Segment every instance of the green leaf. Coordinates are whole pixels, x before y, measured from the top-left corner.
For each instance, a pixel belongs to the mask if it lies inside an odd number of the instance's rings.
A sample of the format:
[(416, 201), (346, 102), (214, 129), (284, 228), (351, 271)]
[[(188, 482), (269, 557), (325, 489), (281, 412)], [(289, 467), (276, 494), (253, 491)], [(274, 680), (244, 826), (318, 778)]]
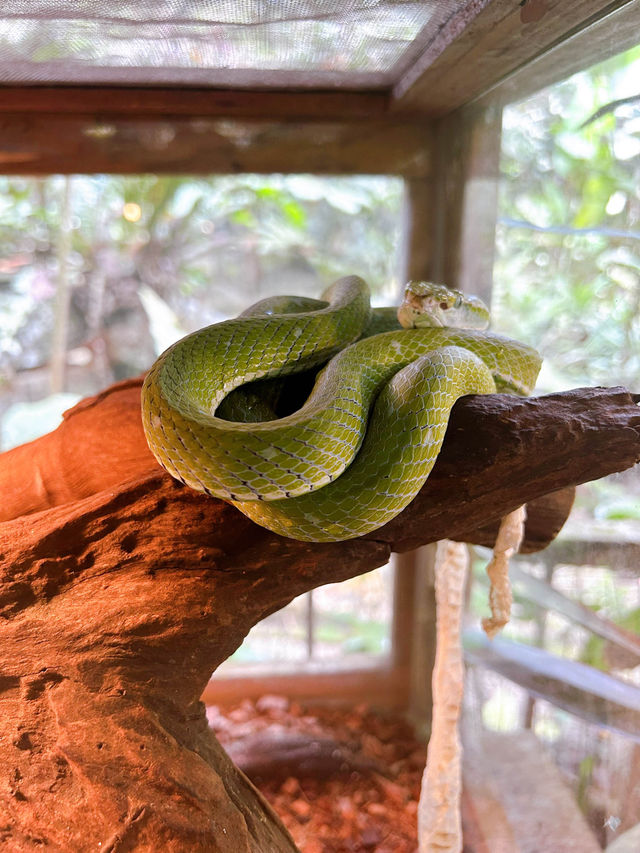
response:
[(307, 214), (303, 207), (294, 201), (290, 201), (281, 206), (288, 222), (298, 228), (303, 228), (306, 226), (307, 218)]
[(233, 212), (230, 217), (231, 221), (237, 224), (252, 228), (256, 226), (256, 219), (253, 212), (245, 208)]

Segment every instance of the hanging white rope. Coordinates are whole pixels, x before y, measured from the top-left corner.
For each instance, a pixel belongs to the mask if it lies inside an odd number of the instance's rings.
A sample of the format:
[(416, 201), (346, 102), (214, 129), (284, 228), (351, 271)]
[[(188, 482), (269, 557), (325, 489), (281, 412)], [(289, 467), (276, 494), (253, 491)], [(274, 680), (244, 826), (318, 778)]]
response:
[(462, 833), (460, 813), (461, 778), (461, 748), (458, 730), (458, 721), (463, 692), (463, 665), (460, 633), (463, 609), (464, 590), (469, 562), (467, 545), (443, 539), (437, 546), (435, 571), (436, 627), (437, 640), (435, 664), (433, 672), (433, 708), (432, 727), (418, 810), (419, 853), (459, 853), (462, 849)]
[[(432, 727), (418, 810), (419, 853), (461, 853), (463, 846), (460, 805), (462, 785), (461, 764), (462, 751), (458, 727), (464, 687), (464, 672), (461, 633), (464, 605), (464, 591), (469, 565), (467, 545), (443, 539), (437, 546), (435, 565), (436, 629), (436, 656), (432, 679), (433, 689)], [(502, 519), (492, 558), (487, 567), (491, 585), (489, 596), (491, 616), (483, 621), (484, 631), (492, 638), (510, 619), (512, 595), (508, 571), (510, 557), (517, 552), (523, 537), (526, 513), (523, 505)]]
[(512, 602), (512, 593), (509, 575), (509, 560), (518, 550), (523, 539), (526, 516), (526, 510), (524, 504), (503, 518), (500, 525), (493, 551), (493, 555), (486, 569), (490, 582), (489, 602), (491, 611), (491, 616), (482, 620), (482, 627), (489, 638), (493, 638), (497, 632), (507, 624), (510, 618)]

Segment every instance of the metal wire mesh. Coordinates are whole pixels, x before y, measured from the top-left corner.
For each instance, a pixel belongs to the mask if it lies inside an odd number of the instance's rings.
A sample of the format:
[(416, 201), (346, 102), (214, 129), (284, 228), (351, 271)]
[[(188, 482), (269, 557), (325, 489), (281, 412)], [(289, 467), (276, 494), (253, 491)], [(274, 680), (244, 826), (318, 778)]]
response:
[(0, 83), (72, 83), (200, 85), (258, 85), (374, 87), (391, 84), (398, 69), (409, 62), (421, 46), (427, 45), (447, 20), (467, 5), (471, 0), (425, 0), (416, 3), (399, 0), (262, 0), (255, 2), (231, 0), (110, 0), (4, 0), (0, 9)]

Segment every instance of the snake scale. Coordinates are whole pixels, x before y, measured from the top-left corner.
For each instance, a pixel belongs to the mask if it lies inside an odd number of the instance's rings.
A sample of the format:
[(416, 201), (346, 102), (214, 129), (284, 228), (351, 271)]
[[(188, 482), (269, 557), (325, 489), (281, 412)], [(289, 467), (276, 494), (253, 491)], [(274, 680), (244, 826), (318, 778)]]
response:
[[(452, 405), (463, 394), (503, 392), (530, 394), (540, 366), (540, 355), (527, 345), (478, 328), (450, 328), (453, 316), (462, 317), (463, 325), (485, 326), (489, 314), (479, 301), (443, 287), (421, 284), (410, 286), (398, 316), (404, 328), (390, 309), (370, 309), (369, 289), (361, 277), (349, 276), (336, 281), (319, 299), (277, 297), (257, 303), (240, 316), (192, 333), (163, 352), (147, 375), (142, 389), (142, 417), (147, 440), (154, 455), (170, 474), (195, 489), (230, 502), (253, 520), (278, 534), (304, 541), (338, 541), (361, 536), (385, 524), (410, 503), (425, 482), (440, 450)], [(306, 401), (287, 403), (286, 377), (300, 373), (303, 388), (320, 369)]]

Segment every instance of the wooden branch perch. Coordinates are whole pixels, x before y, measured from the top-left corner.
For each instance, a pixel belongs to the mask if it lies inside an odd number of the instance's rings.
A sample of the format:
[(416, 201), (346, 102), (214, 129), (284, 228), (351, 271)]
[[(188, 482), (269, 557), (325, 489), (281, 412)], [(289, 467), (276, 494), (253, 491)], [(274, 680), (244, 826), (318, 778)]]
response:
[(213, 670), (236, 649), (252, 625), (307, 589), (360, 574), (385, 563), (392, 551), (403, 551), (446, 536), (490, 544), (501, 515), (530, 500), (527, 548), (544, 547), (564, 522), (571, 502), (571, 486), (632, 466), (640, 457), (640, 412), (624, 389), (587, 389), (527, 400), (496, 395), (466, 398), (455, 405), (441, 457), (422, 492), (400, 517), (368, 537), (344, 543), (312, 545), (284, 539), (258, 528), (232, 507), (182, 487), (161, 471), (145, 446), (139, 415), (139, 381), (119, 384), (76, 406), (56, 432), (0, 456), (0, 550), (2, 623), (0, 630), (1, 761), (5, 772), (1, 794), (0, 842), (13, 852), (46, 848), (55, 851), (199, 851), (231, 853), (296, 850), (292, 841), (267, 804), (230, 761), (209, 732), (199, 697)]

